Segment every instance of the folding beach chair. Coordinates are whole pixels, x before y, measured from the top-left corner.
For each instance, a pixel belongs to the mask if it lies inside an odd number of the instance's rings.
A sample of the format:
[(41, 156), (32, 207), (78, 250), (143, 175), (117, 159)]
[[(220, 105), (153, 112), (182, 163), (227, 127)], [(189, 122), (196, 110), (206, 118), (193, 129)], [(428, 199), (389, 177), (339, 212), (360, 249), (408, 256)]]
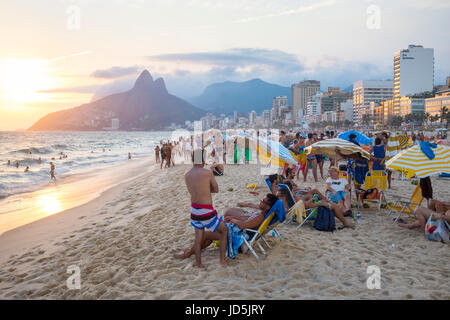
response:
[[(288, 204), (289, 208), (293, 206), (295, 203), (295, 198), (288, 186), (285, 184), (278, 184), (279, 188), (281, 189), (285, 189), (289, 191), (290, 197)], [(266, 185), (267, 186), (270, 193), (272, 193), (271, 188), (271, 183), (269, 180), (269, 178), (265, 178), (264, 180)]]
[(398, 213), (397, 217), (394, 219), (394, 223), (398, 221), (402, 213), (409, 214), (414, 216), (417, 209), (421, 204), (423, 200), (422, 190), (418, 184), (413, 193), (409, 199), (403, 197), (399, 197), (393, 205), (388, 205), (387, 208), (389, 210), (388, 217), (394, 212)]
[(244, 236), (244, 242), (255, 257), (258, 261), (260, 259), (255, 250), (255, 248), (257, 245), (264, 255), (268, 255), (261, 244), (261, 240), (270, 250), (270, 246), (265, 238), (265, 235), (272, 230), (279, 239), (280, 235), (276, 228), (277, 225), (285, 220), (286, 214), (284, 208), (284, 204), (282, 200), (278, 200), (272, 207), (257, 230), (253, 229), (244, 229), (243, 231), (247, 233), (251, 237), (248, 241)]
[[(357, 201), (357, 207), (359, 212), (360, 207), (360, 203), (365, 204), (363, 203), (367, 201), (372, 202), (376, 202), (378, 205), (378, 211), (380, 211), (382, 203), (387, 205), (385, 192), (387, 187), (387, 176), (384, 170), (372, 170), (368, 171), (366, 175), (363, 189), (357, 189), (358, 198)], [(375, 199), (361, 199), (360, 195), (365, 191), (376, 188), (379, 192), (379, 197)]]

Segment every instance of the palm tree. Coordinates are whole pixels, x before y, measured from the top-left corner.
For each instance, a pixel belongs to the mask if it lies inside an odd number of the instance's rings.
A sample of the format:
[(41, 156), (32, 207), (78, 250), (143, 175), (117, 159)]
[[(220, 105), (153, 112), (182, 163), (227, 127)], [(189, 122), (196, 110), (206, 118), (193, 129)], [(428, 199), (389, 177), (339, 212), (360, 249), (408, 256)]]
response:
[(446, 106), (443, 106), (440, 110), (440, 123), (442, 127), (442, 123), (444, 119), (447, 119), (449, 110)]

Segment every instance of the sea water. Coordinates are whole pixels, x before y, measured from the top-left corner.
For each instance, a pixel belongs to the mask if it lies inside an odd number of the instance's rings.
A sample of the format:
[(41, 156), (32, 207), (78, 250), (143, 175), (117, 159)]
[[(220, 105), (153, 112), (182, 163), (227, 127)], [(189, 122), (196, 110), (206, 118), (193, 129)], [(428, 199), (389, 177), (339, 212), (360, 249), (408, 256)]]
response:
[[(110, 132), (0, 132), (0, 199), (16, 194), (35, 191), (48, 185), (50, 181), (50, 160), (55, 164), (55, 175), (57, 179), (77, 174), (82, 174), (94, 170), (105, 168), (110, 165), (128, 161), (128, 153), (131, 153), (132, 158), (140, 158), (148, 156), (154, 156), (154, 149), (161, 141), (176, 140), (172, 132), (120, 132), (112, 131)], [(23, 172), (28, 165), (30, 172)], [(19, 167), (14, 166), (19, 162)], [(41, 163), (37, 162), (41, 157)], [(7, 165), (9, 159), (11, 164)]]

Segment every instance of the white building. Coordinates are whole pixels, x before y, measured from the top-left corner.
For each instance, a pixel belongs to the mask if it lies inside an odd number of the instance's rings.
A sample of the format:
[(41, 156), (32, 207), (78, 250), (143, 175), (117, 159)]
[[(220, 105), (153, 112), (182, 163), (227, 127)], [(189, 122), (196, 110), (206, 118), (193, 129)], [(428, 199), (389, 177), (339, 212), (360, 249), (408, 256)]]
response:
[(249, 122), (249, 126), (255, 126), (256, 124), (256, 112), (257, 111), (253, 110), (249, 113), (248, 122)]
[(341, 103), (340, 107), (341, 111), (343, 111), (345, 115), (345, 120), (354, 121), (353, 106), (353, 99), (349, 99)]
[(287, 107), (288, 105), (288, 100), (287, 96), (278, 96), (273, 98), (273, 107), (272, 112), (273, 119), (271, 120), (279, 119), (281, 116), (281, 109)]
[(353, 88), (353, 117), (355, 122), (361, 122), (363, 113), (364, 115), (370, 107), (371, 102), (378, 104), (382, 101), (389, 100), (393, 99), (393, 81), (389, 80), (361, 80), (354, 83)]
[(399, 107), (400, 101), (400, 97), (404, 96), (408, 96), (427, 91), (432, 91), (434, 86), (434, 49), (430, 48), (425, 48), (420, 45), (409, 45), (407, 50), (406, 48), (395, 53), (394, 60), (394, 85), (393, 89), (394, 107), (394, 112), (397, 116), (400, 111)]
[(319, 91), (310, 97), (309, 98), (307, 102), (306, 109), (306, 113), (307, 117), (312, 117), (316, 115), (321, 114), (321, 100), (323, 97), (323, 93)]
[(317, 92), (320, 91), (320, 81), (312, 80), (305, 80), (291, 86), (293, 114), (294, 119), (298, 124), (299, 119), (304, 115), (307, 105), (308, 99)]

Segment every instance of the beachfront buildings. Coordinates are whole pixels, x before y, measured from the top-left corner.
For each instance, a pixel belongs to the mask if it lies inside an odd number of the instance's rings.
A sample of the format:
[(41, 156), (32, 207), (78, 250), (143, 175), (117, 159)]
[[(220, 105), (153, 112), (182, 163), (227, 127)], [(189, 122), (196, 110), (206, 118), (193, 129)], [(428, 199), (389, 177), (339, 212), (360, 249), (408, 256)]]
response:
[(307, 105), (308, 99), (317, 92), (320, 91), (320, 81), (312, 80), (305, 80), (295, 84), (291, 85), (292, 103), (293, 114), (292, 116), (295, 123), (298, 123), (300, 119), (305, 113)]
[(400, 98), (399, 105), (399, 114), (397, 115), (404, 116), (413, 113), (417, 114), (420, 113), (424, 113), (425, 111), (425, 99), (423, 98), (416, 98), (407, 96), (403, 96)]
[(406, 48), (395, 53), (394, 60), (394, 77), (393, 88), (394, 112), (396, 115), (400, 115), (400, 99), (404, 96), (409, 96), (420, 93), (433, 91), (434, 82), (434, 48), (425, 48), (420, 45), (409, 45), (407, 50)]
[(353, 107), (354, 121), (358, 123), (362, 123), (362, 115), (370, 113), (370, 106), (371, 102), (378, 104), (385, 100), (389, 100), (393, 98), (393, 80), (361, 80), (354, 83), (353, 88)]
[(432, 116), (441, 116), (442, 109), (446, 107), (449, 111), (450, 109), (450, 88), (445, 90), (437, 92), (436, 96), (432, 98), (425, 99), (425, 112), (429, 113)]

